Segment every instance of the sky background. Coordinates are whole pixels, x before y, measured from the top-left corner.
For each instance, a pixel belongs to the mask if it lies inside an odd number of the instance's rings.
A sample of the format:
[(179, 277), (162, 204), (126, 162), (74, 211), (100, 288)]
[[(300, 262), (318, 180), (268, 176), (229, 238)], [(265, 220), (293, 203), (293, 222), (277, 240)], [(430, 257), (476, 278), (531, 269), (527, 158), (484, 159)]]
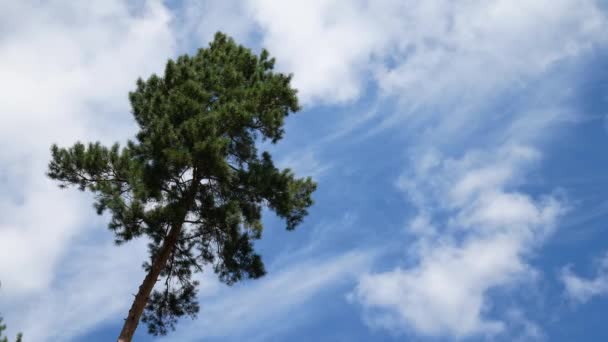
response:
[(143, 275), (141, 263), (148, 257), (143, 239), (116, 248), (105, 217), (96, 216), (89, 193), (61, 190), (45, 176), (50, 144), (68, 145), (76, 141), (124, 142), (137, 132), (126, 97), (138, 78), (162, 71), (166, 60), (205, 47), (218, 29), (257, 52), (264, 46), (277, 60), (277, 70), (292, 73), (304, 110), (287, 119), (285, 140), (268, 147), (279, 164), (318, 181), (315, 204), (303, 225), (291, 233), (269, 212), (265, 217), (264, 238), (256, 243), (269, 271), (264, 278), (227, 287), (219, 283), (212, 272), (201, 274), (199, 318), (180, 320), (176, 331), (163, 338), (152, 338), (141, 324), (135, 341), (608, 341), (608, 301), (608, 199), (605, 195), (608, 183), (608, 2), (601, 0), (472, 1), (312, 0), (133, 1), (113, 0), (69, 1), (0, 0), (0, 301), (0, 311), (9, 327), (9, 336), (22, 330), (27, 341), (105, 341), (115, 339)]

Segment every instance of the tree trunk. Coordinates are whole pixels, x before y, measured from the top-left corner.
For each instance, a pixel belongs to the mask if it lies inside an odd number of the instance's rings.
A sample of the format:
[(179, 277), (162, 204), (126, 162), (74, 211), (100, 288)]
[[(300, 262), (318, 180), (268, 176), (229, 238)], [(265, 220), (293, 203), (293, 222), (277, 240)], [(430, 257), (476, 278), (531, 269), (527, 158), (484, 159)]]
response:
[(150, 295), (156, 283), (161, 272), (165, 266), (178, 241), (183, 224), (183, 222), (187, 215), (189, 210), (194, 202), (199, 180), (196, 174), (187, 196), (184, 200), (184, 207), (182, 207), (183, 212), (181, 216), (182, 220), (177, 221), (173, 224), (158, 253), (154, 259), (150, 269), (139, 289), (120, 334), (118, 338), (118, 342), (131, 342), (133, 336), (137, 328), (141, 316), (148, 301)]
[(163, 242), (158, 254), (154, 260), (148, 273), (140, 286), (137, 294), (126, 319), (117, 342), (130, 342), (137, 328), (141, 316), (148, 301), (148, 299), (156, 283), (161, 272), (165, 266), (174, 248), (181, 231), (182, 223), (171, 228), (170, 232)]

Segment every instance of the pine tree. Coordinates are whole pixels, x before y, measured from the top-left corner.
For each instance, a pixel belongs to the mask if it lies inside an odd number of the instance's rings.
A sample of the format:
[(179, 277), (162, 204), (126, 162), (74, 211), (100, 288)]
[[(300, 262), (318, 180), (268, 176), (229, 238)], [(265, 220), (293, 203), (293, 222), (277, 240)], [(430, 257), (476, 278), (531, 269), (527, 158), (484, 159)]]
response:
[(77, 143), (68, 148), (51, 147), (52, 157), (47, 175), (60, 182), (60, 187), (74, 186), (95, 193), (95, 207), (98, 213), (110, 212), (109, 228), (114, 234), (116, 243), (121, 244), (141, 236), (149, 238), (149, 259), (143, 266), (147, 274), (136, 295), (119, 337), (119, 341), (130, 341), (141, 318), (152, 335), (163, 335), (174, 329), (178, 318), (187, 315), (195, 317), (199, 309), (197, 298), (197, 282), (192, 279), (194, 273), (212, 268), (222, 282), (231, 285), (245, 278), (259, 278), (266, 273), (260, 256), (254, 250), (253, 241), (260, 238), (263, 230), (261, 211), (267, 207), (286, 221), (286, 228), (291, 231), (302, 221), (312, 203), (311, 197), (317, 185), (309, 178), (296, 178), (292, 171), (275, 167), (270, 153), (257, 151), (256, 142), (267, 140), (275, 144), (284, 136), (284, 118), (300, 109), (295, 90), (290, 86), (291, 76), (273, 71), (274, 61), (264, 49), (258, 56), (220, 32), (209, 45), (192, 56), (185, 55), (168, 62), (162, 76), (153, 75), (146, 80), (138, 79), (136, 89), (129, 94), (133, 115), (140, 129), (135, 138), (122, 147), (117, 144), (107, 148), (99, 143)]
[[(9, 342), (8, 337), (4, 336), (3, 338), (3, 333), (6, 329), (6, 325), (4, 324), (3, 323), (3, 319), (4, 318), (0, 317), (0, 342)], [(22, 342), (22, 335), (20, 332), (17, 336), (15, 341), (18, 342)]]

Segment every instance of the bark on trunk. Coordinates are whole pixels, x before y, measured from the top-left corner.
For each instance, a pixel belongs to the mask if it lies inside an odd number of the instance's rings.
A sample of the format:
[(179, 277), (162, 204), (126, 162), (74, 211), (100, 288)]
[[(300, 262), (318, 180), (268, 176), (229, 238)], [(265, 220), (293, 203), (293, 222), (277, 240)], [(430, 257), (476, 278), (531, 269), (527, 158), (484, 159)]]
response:
[(180, 233), (182, 224), (172, 227), (168, 235), (164, 241), (158, 254), (154, 260), (150, 270), (140, 286), (138, 292), (130, 309), (118, 339), (118, 342), (131, 342), (133, 336), (137, 328), (140, 318), (143, 313), (149, 297), (156, 283), (161, 272), (165, 266), (174, 248)]
[(187, 197), (184, 202), (186, 204), (183, 210), (182, 220), (175, 223), (171, 228), (151, 266), (151, 268), (139, 288), (138, 292), (130, 309), (120, 334), (118, 338), (118, 342), (131, 342), (133, 336), (137, 328), (140, 318), (143, 313), (149, 297), (156, 283), (161, 272), (166, 265), (169, 258), (178, 240), (183, 224), (183, 222), (194, 200), (198, 186), (198, 178), (195, 177), (189, 190)]

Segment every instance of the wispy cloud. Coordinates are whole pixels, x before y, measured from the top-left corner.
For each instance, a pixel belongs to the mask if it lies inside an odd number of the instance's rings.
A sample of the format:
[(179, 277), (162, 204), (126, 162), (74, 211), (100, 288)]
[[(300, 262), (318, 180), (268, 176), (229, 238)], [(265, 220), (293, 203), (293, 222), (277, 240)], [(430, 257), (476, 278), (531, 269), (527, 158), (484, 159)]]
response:
[(563, 268), (560, 277), (565, 287), (566, 295), (575, 302), (581, 303), (585, 303), (597, 296), (608, 295), (608, 253), (595, 262), (595, 275), (590, 277), (579, 276), (573, 272), (571, 266), (567, 266)]
[(301, 311), (299, 307), (318, 296), (339, 286), (354, 282), (357, 275), (366, 270), (371, 262), (373, 254), (368, 251), (355, 251), (322, 258), (316, 258), (308, 253), (301, 262), (293, 262), (276, 269), (272, 269), (266, 277), (248, 285), (224, 290), (214, 298), (205, 298), (198, 319), (190, 323), (185, 323), (176, 334), (171, 336), (170, 340), (191, 341), (206, 337), (215, 337), (230, 340), (240, 340), (246, 336), (248, 340), (264, 340), (264, 336), (270, 336), (297, 324), (293, 321), (285, 322), (280, 318), (287, 316), (298, 317), (292, 312)]
[(328, 171), (332, 166), (328, 163), (322, 163), (315, 154), (313, 148), (301, 151), (293, 151), (288, 155), (284, 157), (277, 162), (278, 167), (285, 168), (289, 168), (295, 172), (298, 175), (312, 178), (318, 181), (322, 175)]

